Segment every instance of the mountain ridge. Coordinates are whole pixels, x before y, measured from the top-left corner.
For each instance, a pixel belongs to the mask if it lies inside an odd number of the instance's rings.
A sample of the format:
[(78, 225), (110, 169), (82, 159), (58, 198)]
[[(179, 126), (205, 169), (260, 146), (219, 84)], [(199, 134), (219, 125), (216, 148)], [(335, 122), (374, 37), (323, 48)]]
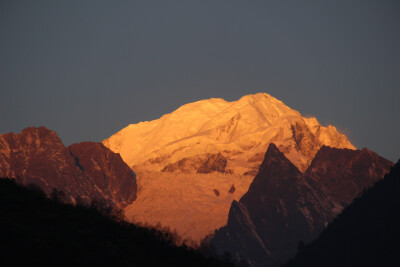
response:
[[(231, 102), (218, 98), (202, 100), (184, 105), (158, 119), (130, 125), (103, 141), (103, 144), (122, 157), (127, 164), (137, 173), (139, 193), (136, 202), (125, 209), (128, 218), (136, 221), (145, 222), (155, 225), (159, 222), (176, 229), (180, 235), (198, 242), (216, 229), (223, 226), (228, 218), (229, 208), (233, 200), (238, 201), (247, 191), (252, 180), (257, 173), (270, 143), (274, 143), (295, 166), (302, 172), (306, 170), (320, 147), (327, 145), (343, 148), (356, 149), (334, 126), (323, 127), (315, 118), (305, 118), (297, 111), (292, 109), (279, 100), (265, 93), (251, 94)], [(232, 184), (237, 190), (231, 194), (226, 193)], [(198, 211), (194, 215), (193, 210)]]
[[(393, 164), (367, 149), (359, 150), (339, 149), (327, 147), (321, 147), (307, 171), (302, 173), (295, 167), (275, 145), (271, 143), (258, 173), (249, 187), (249, 189), (238, 202), (246, 212), (238, 212), (237, 203), (232, 203), (227, 221), (227, 225), (217, 230), (210, 243), (216, 247), (218, 253), (223, 254), (225, 250), (232, 254), (237, 262), (245, 260), (252, 266), (264, 266), (267, 262), (269, 266), (278, 266), (296, 254), (298, 242), (309, 242), (315, 238), (336, 215), (364, 190), (382, 178), (381, 174), (389, 170)], [(254, 240), (261, 240), (265, 250), (260, 250), (260, 246), (255, 246)], [(254, 255), (253, 249), (257, 249), (260, 253)], [(344, 161), (348, 164), (341, 165)], [(249, 227), (254, 230), (249, 232)], [(241, 224), (237, 222), (246, 222)]]
[(286, 267), (293, 266), (398, 266), (400, 263), (399, 250), (400, 246), (398, 241), (400, 237), (399, 224), (400, 226), (400, 214), (399, 210), (400, 200), (399, 194), (400, 186), (400, 159), (391, 169), (389, 173), (372, 187), (361, 194), (348, 206), (347, 206), (339, 216), (333, 220), (315, 240), (308, 244), (300, 247), (295, 257), (285, 264)]
[[(140, 168), (161, 170), (167, 164), (177, 162), (183, 155), (188, 156), (220, 152), (225, 150), (234, 153), (240, 152), (249, 154), (265, 153), (269, 142), (274, 142), (286, 148), (285, 154), (300, 170), (304, 171), (320, 146), (324, 144), (341, 148), (355, 148), (349, 141), (332, 126), (322, 127), (315, 118), (303, 118), (299, 112), (288, 107), (281, 101), (265, 93), (258, 94), (244, 96), (236, 101), (228, 102), (222, 99), (208, 99), (186, 104), (156, 120), (129, 125), (109, 138), (103, 140), (103, 144), (115, 152), (120, 153), (124, 160), (132, 167), (140, 165)], [(146, 164), (146, 162), (157, 159), (160, 163), (163, 162), (163, 166), (157, 167), (153, 164)], [(283, 143), (285, 138), (293, 138), (292, 142)], [(232, 162), (234, 172), (239, 173), (240, 168), (235, 172), (236, 165)], [(311, 144), (316, 147), (310, 149), (306, 146)], [(242, 173), (250, 170), (249, 166)]]
[(102, 144), (93, 142), (84, 142), (65, 147), (56, 133), (42, 126), (40, 127), (29, 127), (22, 130), (20, 134), (8, 133), (0, 135), (0, 177), (10, 177), (25, 185), (32, 183), (38, 185), (49, 195), (55, 190), (62, 191), (63, 197), (66, 202), (74, 203), (78, 201), (89, 203), (94, 200), (102, 201), (107, 205), (122, 208), (133, 202), (136, 198), (136, 191), (137, 187), (135, 174), (126, 164), (119, 155), (114, 153)]

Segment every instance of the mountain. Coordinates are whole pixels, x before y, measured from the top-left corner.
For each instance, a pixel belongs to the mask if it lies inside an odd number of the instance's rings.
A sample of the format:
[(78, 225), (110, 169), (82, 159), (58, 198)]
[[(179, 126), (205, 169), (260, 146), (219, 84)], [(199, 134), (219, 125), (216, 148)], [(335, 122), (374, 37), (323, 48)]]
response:
[(306, 169), (322, 145), (334, 147), (355, 149), (343, 134), (339, 133), (334, 126), (322, 127), (315, 118), (305, 118), (298, 112), (288, 107), (274, 97), (264, 93), (260, 93), (253, 95), (247, 95), (237, 101), (229, 102), (222, 99), (213, 98), (184, 105), (173, 112), (165, 115), (156, 120), (130, 125), (103, 141), (103, 144), (122, 156), (129, 166), (148, 170), (169, 171), (169, 164), (178, 164), (183, 171), (186, 167), (190, 167), (191, 171), (197, 171), (211, 157), (219, 154), (227, 160), (226, 166), (217, 171), (222, 172), (230, 171), (237, 174), (242, 174), (258, 168), (268, 147), (269, 143), (274, 142), (285, 155), (290, 160), (302, 171)]
[(0, 179), (0, 254), (2, 266), (234, 266), (230, 262), (222, 261), (212, 257), (207, 257), (199, 252), (184, 246), (177, 247), (174, 243), (175, 236), (169, 232), (144, 228), (122, 221), (116, 221), (93, 208), (77, 205), (76, 206), (64, 204), (46, 197), (37, 187), (29, 189), (18, 184), (14, 180)]
[[(262, 162), (269, 145), (272, 141), (301, 172), (307, 169), (318, 150), (324, 145), (339, 148), (355, 149), (345, 136), (337, 131), (333, 126), (325, 127), (319, 124), (316, 118), (306, 118), (269, 94), (260, 93), (253, 95), (247, 95), (236, 101), (231, 102), (213, 98), (184, 105), (173, 112), (153, 121), (139, 123), (130, 125), (103, 141), (104, 145), (120, 155), (129, 166), (138, 174), (138, 199), (125, 209), (127, 217), (135, 221), (145, 222), (155, 225), (159, 222), (177, 230), (181, 236), (198, 241), (226, 223), (231, 202), (240, 198), (248, 189)], [(232, 186), (236, 189), (233, 193), (229, 190)]]
[(400, 160), (396, 165), (392, 168), (389, 174), (385, 175), (384, 179), (378, 182), (371, 188), (356, 199), (321, 233), (317, 239), (300, 249), (296, 257), (284, 266), (290, 267), (295, 266), (400, 266), (400, 261), (399, 250), (400, 230), (399, 232), (400, 218)]
[(25, 185), (30, 184), (35, 184), (39, 186), (49, 195), (56, 189), (63, 192), (62, 196), (66, 202), (74, 203), (78, 201), (89, 203), (93, 200), (99, 200), (110, 206), (124, 207), (133, 202), (136, 198), (137, 187), (135, 174), (125, 163), (119, 155), (113, 152), (100, 143), (86, 142), (65, 147), (55, 132), (43, 127), (30, 127), (25, 129), (19, 134), (9, 133), (0, 135), (0, 177), (10, 177)]
[(389, 170), (393, 163), (384, 159), (374, 152), (364, 148), (362, 150), (338, 149), (323, 146), (318, 152), (305, 174), (310, 177), (321, 186), (322, 190), (334, 201), (338, 207), (345, 207), (351, 203), (355, 196), (358, 196), (364, 190), (369, 187), (384, 176)]
[[(333, 218), (361, 192), (383, 177), (379, 175), (387, 172), (392, 164), (374, 153), (366, 149), (361, 150), (338, 149), (326, 147), (322, 147), (305, 173), (301, 173), (274, 144), (270, 144), (259, 172), (251, 184), (247, 193), (237, 202), (232, 203), (229, 214), (227, 225), (216, 231), (211, 243), (221, 255), (225, 250), (232, 254), (237, 261), (246, 260), (251, 266), (276, 266), (285, 262), (296, 253), (299, 242), (309, 242), (318, 236), (318, 235)], [(255, 246), (259, 252), (255, 253)]]

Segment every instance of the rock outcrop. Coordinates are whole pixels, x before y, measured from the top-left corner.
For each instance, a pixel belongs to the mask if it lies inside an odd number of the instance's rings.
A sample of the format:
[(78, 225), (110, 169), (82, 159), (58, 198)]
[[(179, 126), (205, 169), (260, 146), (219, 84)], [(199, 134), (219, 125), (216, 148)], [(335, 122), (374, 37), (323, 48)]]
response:
[(135, 200), (137, 187), (135, 174), (125, 163), (119, 155), (113, 152), (100, 143), (86, 142), (65, 147), (55, 132), (43, 127), (30, 127), (25, 129), (19, 134), (9, 133), (0, 135), (0, 177), (6, 177), (13, 178), (24, 185), (35, 184), (39, 186), (49, 195), (56, 189), (64, 192), (66, 201), (74, 203), (78, 200), (88, 203), (95, 199), (111, 206), (124, 207)]

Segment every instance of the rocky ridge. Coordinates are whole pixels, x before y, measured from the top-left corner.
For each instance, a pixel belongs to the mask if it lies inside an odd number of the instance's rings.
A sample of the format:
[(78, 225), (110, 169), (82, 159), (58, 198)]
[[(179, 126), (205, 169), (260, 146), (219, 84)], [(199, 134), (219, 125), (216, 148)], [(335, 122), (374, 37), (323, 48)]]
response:
[[(246, 260), (251, 266), (264, 266), (267, 262), (269, 266), (277, 266), (285, 262), (296, 253), (299, 242), (309, 242), (315, 238), (337, 214), (365, 189), (371, 186), (377, 181), (383, 178), (383, 174), (389, 171), (392, 163), (380, 157), (376, 154), (366, 149), (361, 150), (338, 149), (326, 147), (322, 147), (305, 173), (301, 173), (284, 155), (275, 145), (271, 144), (268, 149), (263, 162), (247, 193), (237, 202), (232, 203), (229, 214), (227, 225), (216, 231), (215, 235), (211, 242), (221, 254), (225, 251), (229, 251), (237, 261)], [(255, 254), (256, 249), (260, 252)]]
[(63, 192), (64, 201), (74, 203), (78, 201), (89, 203), (94, 199), (115, 207), (124, 207), (136, 200), (136, 178), (134, 173), (124, 162), (121, 157), (110, 150), (100, 143), (86, 142), (65, 147), (55, 132), (43, 127), (30, 127), (25, 129), (19, 134), (9, 133), (0, 135), (0, 177), (13, 178), (24, 185), (35, 184), (40, 187), (49, 195), (56, 189)]

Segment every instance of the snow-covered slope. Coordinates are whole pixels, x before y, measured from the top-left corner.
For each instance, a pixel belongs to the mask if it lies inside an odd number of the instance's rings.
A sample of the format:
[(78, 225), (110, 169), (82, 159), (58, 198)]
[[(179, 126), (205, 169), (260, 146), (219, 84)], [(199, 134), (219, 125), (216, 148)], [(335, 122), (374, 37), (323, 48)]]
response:
[(307, 168), (319, 148), (323, 145), (339, 148), (355, 148), (344, 135), (339, 133), (334, 126), (322, 127), (315, 118), (303, 118), (299, 112), (287, 107), (284, 103), (265, 93), (259, 93), (254, 95), (247, 95), (237, 101), (229, 102), (222, 99), (208, 99), (184, 105), (173, 112), (153, 121), (129, 125), (109, 138), (102, 142), (114, 152), (120, 153), (123, 159), (131, 166), (138, 166), (145, 169), (161, 171), (169, 164), (177, 162), (181, 159), (202, 155), (219, 153), (228, 158), (227, 169), (237, 174), (241, 174), (258, 168), (268, 147), (269, 143), (274, 142), (285, 155), (302, 171)]
[[(207, 234), (224, 225), (226, 221), (232, 200), (239, 200), (247, 190), (258, 170), (269, 144), (273, 142), (300, 171), (305, 171), (319, 149), (324, 145), (339, 148), (354, 148), (347, 138), (332, 126), (322, 127), (315, 118), (306, 118), (277, 99), (265, 93), (260, 93), (253, 95), (248, 95), (232, 102), (214, 98), (187, 104), (156, 120), (130, 125), (103, 141), (104, 145), (120, 155), (137, 174), (138, 184), (138, 197), (134, 204), (126, 208), (126, 216), (134, 220), (154, 224), (158, 222), (176, 229), (183, 237), (198, 241)], [(236, 190), (228, 194), (227, 192), (233, 184)]]

